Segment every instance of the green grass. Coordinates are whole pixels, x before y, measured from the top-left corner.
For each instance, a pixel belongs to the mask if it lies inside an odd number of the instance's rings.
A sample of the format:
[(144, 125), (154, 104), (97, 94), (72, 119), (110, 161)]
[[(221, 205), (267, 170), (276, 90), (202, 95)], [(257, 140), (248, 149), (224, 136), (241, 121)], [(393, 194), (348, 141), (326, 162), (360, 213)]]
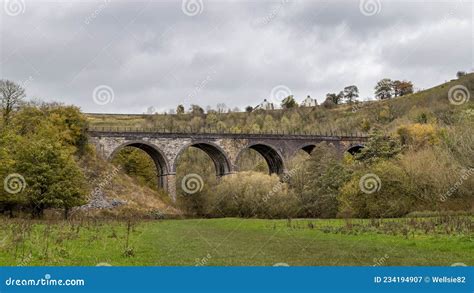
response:
[[(65, 266), (74, 265), (94, 266), (100, 263), (107, 263), (114, 266), (125, 265), (166, 266), (194, 266), (199, 264), (214, 266), (271, 266), (277, 263), (286, 263), (292, 266), (351, 265), (373, 266), (377, 264), (390, 266), (395, 265), (404, 265), (408, 266), (429, 265), (449, 266), (454, 263), (474, 264), (474, 236), (471, 225), (472, 218), (468, 218), (468, 233), (462, 233), (435, 229), (427, 234), (415, 228), (405, 235), (398, 233), (396, 228), (389, 230), (376, 228), (366, 220), (355, 220), (348, 223), (342, 220), (268, 220), (228, 218), (224, 219), (148, 221), (132, 224), (130, 231), (128, 248), (133, 256), (124, 256), (127, 245), (127, 222), (100, 221), (66, 222), (43, 222), (1, 220), (1, 224), (4, 229), (0, 230), (0, 265), (14, 266), (21, 265), (29, 266), (40, 265)], [(392, 227), (388, 222), (401, 223), (400, 227), (408, 227), (407, 219), (380, 221), (383, 227)], [(415, 219), (418, 224), (431, 219)]]

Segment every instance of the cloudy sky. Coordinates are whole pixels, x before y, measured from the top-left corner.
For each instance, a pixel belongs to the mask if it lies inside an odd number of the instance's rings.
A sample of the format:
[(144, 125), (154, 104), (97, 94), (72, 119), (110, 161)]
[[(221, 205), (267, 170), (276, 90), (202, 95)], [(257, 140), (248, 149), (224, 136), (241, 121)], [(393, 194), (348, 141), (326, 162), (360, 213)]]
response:
[(148, 1), (61, 1), (12, 0), (3, 2), (0, 14), (0, 78), (15, 81), (26, 86), (28, 97), (77, 105), (87, 112), (122, 113), (143, 113), (150, 105), (161, 111), (175, 108), (177, 104), (198, 104), (204, 107), (224, 103), (232, 108), (258, 104), (264, 98), (275, 100), (291, 92), (299, 102), (308, 94), (322, 102), (326, 93), (339, 91), (345, 86), (353, 84), (358, 85), (362, 99), (373, 97), (374, 84), (381, 78), (404, 79), (413, 81), (416, 88), (427, 88), (454, 78), (457, 70), (473, 71), (473, 37), (472, 26), (473, 4), (469, 1), (390, 1), (378, 0), (346, 1), (305, 1), (301, 0), (253, 1), (235, 1), (231, 2), (202, 0)]

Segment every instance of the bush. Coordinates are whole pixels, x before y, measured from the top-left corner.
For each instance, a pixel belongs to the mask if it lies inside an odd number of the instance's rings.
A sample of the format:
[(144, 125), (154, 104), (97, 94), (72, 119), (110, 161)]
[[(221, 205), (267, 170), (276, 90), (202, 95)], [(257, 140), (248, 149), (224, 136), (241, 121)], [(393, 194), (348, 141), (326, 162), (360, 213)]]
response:
[(440, 140), (439, 141), (438, 131), (434, 125), (430, 124), (423, 124), (415, 123), (417, 124), (408, 125), (398, 128), (397, 132), (400, 138), (401, 143), (411, 148), (419, 149), (423, 147), (437, 144)]
[[(339, 216), (348, 217), (373, 218), (386, 217), (399, 217), (405, 215), (411, 210), (414, 200), (408, 176), (403, 169), (390, 161), (380, 161), (369, 168), (364, 168), (355, 172), (351, 179), (342, 188), (338, 200), (340, 204), (340, 209)], [(363, 189), (361, 185), (365, 186)]]
[(249, 217), (272, 218), (282, 218), (295, 217), (297, 210), (297, 199), (292, 193), (288, 191), (288, 185), (280, 181), (279, 177), (275, 175), (267, 175), (260, 173), (249, 171), (230, 175), (223, 178), (221, 182), (217, 186), (214, 192), (208, 195), (207, 207), (208, 215), (213, 216), (228, 216)]
[[(400, 164), (407, 174), (409, 181), (413, 188), (413, 193), (417, 198), (421, 200), (419, 204), (421, 208), (435, 208), (441, 204), (443, 195), (454, 185), (458, 176), (457, 173), (461, 168), (446, 151), (440, 148), (426, 148), (418, 151), (410, 151), (400, 157)], [(458, 193), (463, 190), (459, 189)]]

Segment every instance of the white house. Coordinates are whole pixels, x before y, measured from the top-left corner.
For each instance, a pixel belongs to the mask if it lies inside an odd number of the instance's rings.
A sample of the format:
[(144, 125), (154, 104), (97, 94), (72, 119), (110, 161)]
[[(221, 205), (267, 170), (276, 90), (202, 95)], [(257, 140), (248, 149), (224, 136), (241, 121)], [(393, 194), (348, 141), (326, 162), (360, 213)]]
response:
[(274, 107), (273, 103), (267, 101), (267, 99), (263, 99), (265, 100), (260, 104), (253, 109), (256, 110), (260, 110), (258, 109), (267, 110), (274, 110), (275, 107)]
[(308, 95), (306, 98), (306, 99), (303, 100), (300, 105), (302, 107), (313, 107), (317, 106), (317, 100), (312, 98)]

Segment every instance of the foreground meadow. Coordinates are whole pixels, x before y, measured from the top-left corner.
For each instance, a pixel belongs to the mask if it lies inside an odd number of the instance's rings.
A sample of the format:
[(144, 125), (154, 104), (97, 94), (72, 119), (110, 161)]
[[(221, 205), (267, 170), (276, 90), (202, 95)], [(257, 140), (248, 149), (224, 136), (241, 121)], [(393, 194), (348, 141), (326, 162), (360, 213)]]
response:
[(402, 265), (407, 266), (429, 266), (474, 265), (474, 237), (472, 217), (454, 217), (414, 218), (383, 220), (322, 220), (318, 219), (280, 220), (238, 219), (234, 218), (216, 219), (134, 221), (38, 221), (1, 219), (0, 236), (0, 266), (90, 266), (103, 265), (122, 266), (126, 265), (161, 266), (269, 266), (278, 265), (301, 266), (334, 266), (339, 265), (386, 266)]

